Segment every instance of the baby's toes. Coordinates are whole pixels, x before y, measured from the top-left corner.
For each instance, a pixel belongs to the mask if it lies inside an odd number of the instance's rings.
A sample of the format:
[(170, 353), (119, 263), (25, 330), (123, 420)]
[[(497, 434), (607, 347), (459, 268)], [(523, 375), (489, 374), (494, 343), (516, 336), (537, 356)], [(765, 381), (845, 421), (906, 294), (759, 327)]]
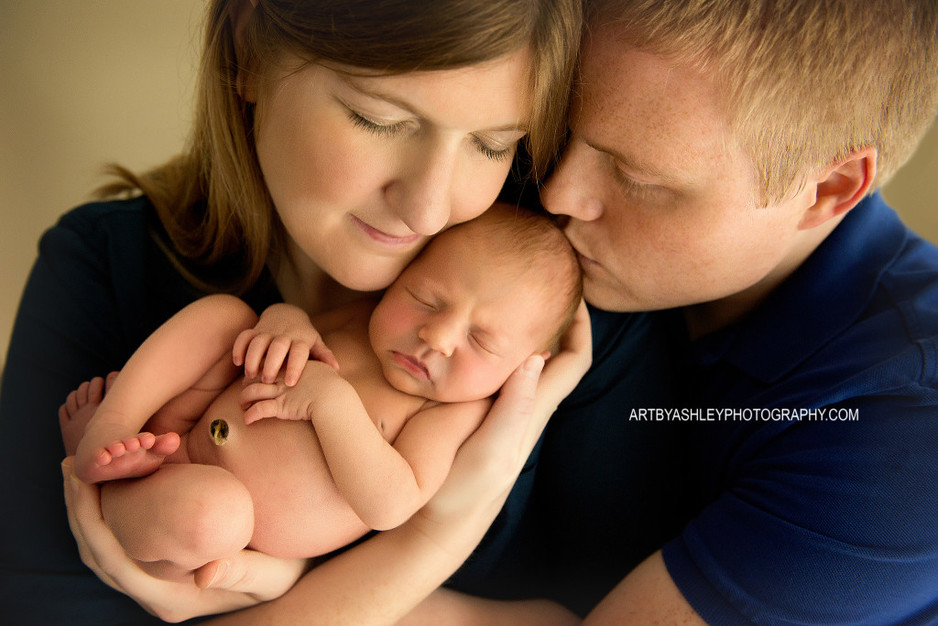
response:
[(106, 449), (101, 449), (95, 456), (95, 463), (99, 466), (104, 466), (110, 464), (113, 458), (110, 452)]
[(83, 381), (75, 391), (76, 403), (79, 408), (84, 405), (88, 403), (88, 392), (90, 385), (90, 381)]
[(78, 399), (78, 394), (77, 390), (73, 390), (73, 391), (69, 393), (63, 406), (69, 415), (69, 419), (72, 413), (73, 414), (77, 412), (79, 408)]
[(112, 458), (117, 458), (123, 456), (127, 451), (124, 441), (119, 441), (105, 447), (106, 450)]
[(139, 443), (139, 447), (145, 450), (151, 449), (156, 441), (156, 436), (148, 432), (141, 433), (136, 439)]
[(70, 415), (67, 407), (67, 403), (63, 403), (58, 410), (58, 415), (60, 427), (65, 427), (69, 423), (70, 419)]
[(87, 403), (100, 403), (103, 397), (105, 381), (102, 377), (94, 377), (89, 383), (87, 393)]

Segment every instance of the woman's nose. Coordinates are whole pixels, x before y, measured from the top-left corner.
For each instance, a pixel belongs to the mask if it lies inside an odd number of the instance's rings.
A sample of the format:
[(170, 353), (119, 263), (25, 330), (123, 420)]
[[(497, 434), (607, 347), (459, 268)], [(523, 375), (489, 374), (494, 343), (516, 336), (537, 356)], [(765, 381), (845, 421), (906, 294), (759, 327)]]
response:
[(385, 188), (386, 199), (399, 218), (414, 232), (426, 236), (431, 236), (441, 231), (449, 222), (452, 209), (452, 193), (456, 184), (457, 152), (452, 146), (438, 144), (429, 146), (427, 141), (423, 146), (416, 146), (403, 156), (398, 175)]
[(598, 219), (603, 211), (600, 182), (596, 176), (594, 159), (590, 158), (588, 147), (571, 143), (565, 151), (560, 162), (541, 192), (541, 202), (548, 212), (559, 215), (567, 215), (580, 221), (592, 221)]

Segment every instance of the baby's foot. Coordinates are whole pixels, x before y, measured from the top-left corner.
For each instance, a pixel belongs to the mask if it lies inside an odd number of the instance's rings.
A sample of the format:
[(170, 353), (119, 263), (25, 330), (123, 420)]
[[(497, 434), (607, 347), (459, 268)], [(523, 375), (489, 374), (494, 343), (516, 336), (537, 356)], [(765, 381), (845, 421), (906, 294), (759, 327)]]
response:
[(74, 455), (87, 425), (100, 404), (105, 394), (112, 386), (118, 372), (112, 372), (106, 378), (96, 377), (83, 383), (68, 395), (65, 402), (59, 408), (58, 414), (66, 455)]
[(172, 432), (157, 436), (147, 431), (114, 442), (96, 451), (92, 456), (94, 466), (86, 468), (85, 476), (94, 482), (144, 476), (151, 474), (159, 468), (166, 456), (176, 451), (180, 443), (179, 434)]

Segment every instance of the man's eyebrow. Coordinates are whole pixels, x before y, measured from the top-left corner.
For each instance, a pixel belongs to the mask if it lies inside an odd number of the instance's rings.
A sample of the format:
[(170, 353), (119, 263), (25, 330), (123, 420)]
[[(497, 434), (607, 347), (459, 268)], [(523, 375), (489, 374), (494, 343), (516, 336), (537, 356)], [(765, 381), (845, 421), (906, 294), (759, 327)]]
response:
[(593, 141), (585, 141), (587, 145), (597, 151), (610, 155), (622, 164), (626, 170), (653, 179), (654, 181), (666, 184), (673, 184), (678, 182), (677, 178), (671, 173), (665, 171), (649, 163), (643, 162), (619, 151), (612, 147)]
[[(375, 78), (380, 76), (357, 76), (338, 72), (340, 79), (350, 87), (368, 97), (379, 99), (389, 103), (417, 117), (426, 118), (425, 114), (411, 103), (395, 95), (384, 92), (378, 88), (362, 85), (359, 79)], [(484, 132), (521, 132), (527, 134), (530, 129), (523, 123), (510, 123), (480, 130)]]

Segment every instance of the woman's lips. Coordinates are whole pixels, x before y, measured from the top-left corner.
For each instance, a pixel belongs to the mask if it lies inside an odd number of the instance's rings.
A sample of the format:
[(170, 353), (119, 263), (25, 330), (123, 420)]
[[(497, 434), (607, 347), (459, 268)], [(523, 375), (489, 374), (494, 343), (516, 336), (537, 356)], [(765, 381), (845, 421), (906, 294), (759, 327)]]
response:
[(397, 352), (393, 352), (393, 359), (400, 367), (415, 377), (421, 380), (430, 380), (430, 375), (428, 369), (417, 359), (411, 356)]
[(411, 246), (421, 238), (421, 235), (415, 233), (404, 236), (398, 236), (390, 234), (375, 228), (353, 215), (351, 217), (354, 224), (367, 236), (374, 241), (386, 247), (404, 247)]

